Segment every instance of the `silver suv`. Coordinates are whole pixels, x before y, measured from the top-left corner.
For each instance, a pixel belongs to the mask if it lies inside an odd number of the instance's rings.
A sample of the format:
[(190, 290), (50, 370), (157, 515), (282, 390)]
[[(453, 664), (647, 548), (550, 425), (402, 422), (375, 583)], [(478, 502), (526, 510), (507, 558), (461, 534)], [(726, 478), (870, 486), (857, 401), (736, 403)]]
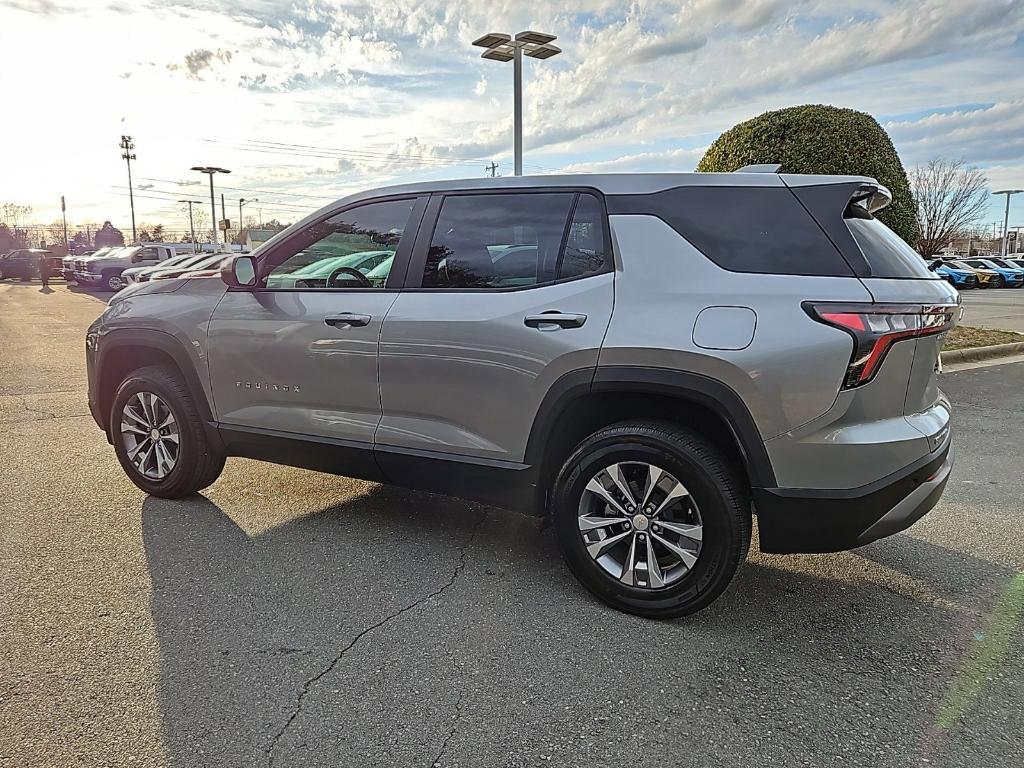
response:
[(374, 190), (342, 199), (282, 232), (252, 254), (228, 261), (219, 280), (168, 280), (147, 284), (112, 305), (88, 330), (87, 345), (91, 411), (131, 480), (148, 493), (173, 499), (195, 493), (218, 478), (227, 456), (249, 457), (462, 497), (549, 516), (570, 569), (591, 592), (617, 608), (649, 617), (672, 617), (700, 610), (723, 592), (750, 546), (752, 513), (758, 517), (760, 549), (778, 554), (849, 549), (904, 529), (931, 509), (942, 492), (952, 464), (949, 402), (936, 386), (935, 373), (943, 335), (959, 317), (958, 294), (872, 214), (889, 202), (889, 191), (870, 178), (746, 173), (593, 175), (433, 182)]

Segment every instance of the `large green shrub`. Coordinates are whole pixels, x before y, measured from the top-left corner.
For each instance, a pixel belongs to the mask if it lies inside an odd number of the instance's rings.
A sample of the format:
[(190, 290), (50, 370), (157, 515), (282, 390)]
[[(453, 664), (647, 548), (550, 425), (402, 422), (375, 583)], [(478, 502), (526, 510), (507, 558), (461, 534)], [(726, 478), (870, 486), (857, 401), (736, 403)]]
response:
[(765, 113), (735, 126), (724, 133), (709, 147), (696, 170), (703, 172), (731, 172), (745, 165), (763, 163), (781, 163), (781, 173), (856, 175), (873, 177), (887, 187), (893, 195), (893, 201), (878, 217), (911, 245), (916, 243), (916, 223), (915, 208), (906, 173), (888, 135), (875, 119), (866, 113), (824, 105), (804, 105)]

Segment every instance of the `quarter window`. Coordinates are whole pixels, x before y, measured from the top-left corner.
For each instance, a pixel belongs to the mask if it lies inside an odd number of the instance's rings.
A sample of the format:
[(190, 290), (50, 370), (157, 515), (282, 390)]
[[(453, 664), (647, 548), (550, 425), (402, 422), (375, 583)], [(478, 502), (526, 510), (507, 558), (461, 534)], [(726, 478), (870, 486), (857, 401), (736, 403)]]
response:
[(570, 279), (604, 271), (610, 260), (606, 252), (602, 205), (594, 195), (580, 193), (574, 212), (572, 221), (567, 235), (565, 247), (559, 264), (558, 279)]
[(415, 201), (411, 199), (366, 204), (346, 211), (309, 227), (288, 244), (284, 252), (277, 252), (271, 256), (273, 265), (266, 277), (266, 288), (283, 289), (383, 288), (385, 284)]

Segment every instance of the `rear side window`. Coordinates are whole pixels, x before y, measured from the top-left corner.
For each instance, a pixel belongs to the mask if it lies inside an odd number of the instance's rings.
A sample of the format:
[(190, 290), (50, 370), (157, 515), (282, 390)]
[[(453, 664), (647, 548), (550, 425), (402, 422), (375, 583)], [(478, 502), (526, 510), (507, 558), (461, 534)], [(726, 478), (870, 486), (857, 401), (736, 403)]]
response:
[(597, 198), (590, 194), (570, 192), (517, 193), (448, 195), (443, 201), (428, 251), (422, 282), (424, 288), (457, 289), (503, 289), (527, 287), (606, 271), (607, 265), (602, 208)]
[[(925, 260), (902, 239), (884, 224), (867, 213), (863, 212), (855, 215), (847, 214), (844, 221), (871, 268), (871, 277), (888, 278), (925, 278), (935, 279), (936, 275), (928, 269)], [(853, 210), (857, 206), (849, 206)]]
[(826, 276), (853, 276), (853, 271), (829, 239), (787, 187), (681, 187), (652, 194), (612, 196), (608, 198), (609, 214), (648, 214), (658, 216), (718, 266), (734, 272)]

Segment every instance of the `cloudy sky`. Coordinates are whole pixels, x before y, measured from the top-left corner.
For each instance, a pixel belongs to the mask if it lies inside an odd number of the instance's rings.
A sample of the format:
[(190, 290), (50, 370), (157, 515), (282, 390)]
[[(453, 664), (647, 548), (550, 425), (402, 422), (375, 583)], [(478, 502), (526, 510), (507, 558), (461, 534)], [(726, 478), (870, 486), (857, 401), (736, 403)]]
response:
[[(234, 220), (239, 197), (258, 197), (263, 219), (292, 220), (349, 190), (416, 179), (482, 176), (490, 160), (511, 174), (511, 65), (482, 60), (470, 42), (484, 32), (535, 29), (557, 34), (564, 54), (544, 62), (526, 60), (526, 173), (565, 171), (690, 171), (719, 132), (764, 110), (804, 103), (827, 103), (868, 111), (885, 125), (907, 166), (938, 156), (962, 158), (986, 169), (993, 187), (1024, 187), (1024, 0), (691, 0), (670, 3), (611, 0), (163, 0), (0, 0), (1, 104), (0, 201), (32, 205), (38, 222), (59, 218), (59, 195), (67, 195), (71, 222), (103, 221), (130, 228), (125, 169), (118, 145), (122, 133), (133, 136), (138, 160), (133, 166), (138, 221), (182, 227), (180, 197), (209, 198), (190, 166), (210, 163), (233, 170), (223, 187)], [(1011, 225), (1024, 223), (1023, 194), (1011, 208)], [(1002, 207), (994, 203), (988, 219), (1001, 221)]]

